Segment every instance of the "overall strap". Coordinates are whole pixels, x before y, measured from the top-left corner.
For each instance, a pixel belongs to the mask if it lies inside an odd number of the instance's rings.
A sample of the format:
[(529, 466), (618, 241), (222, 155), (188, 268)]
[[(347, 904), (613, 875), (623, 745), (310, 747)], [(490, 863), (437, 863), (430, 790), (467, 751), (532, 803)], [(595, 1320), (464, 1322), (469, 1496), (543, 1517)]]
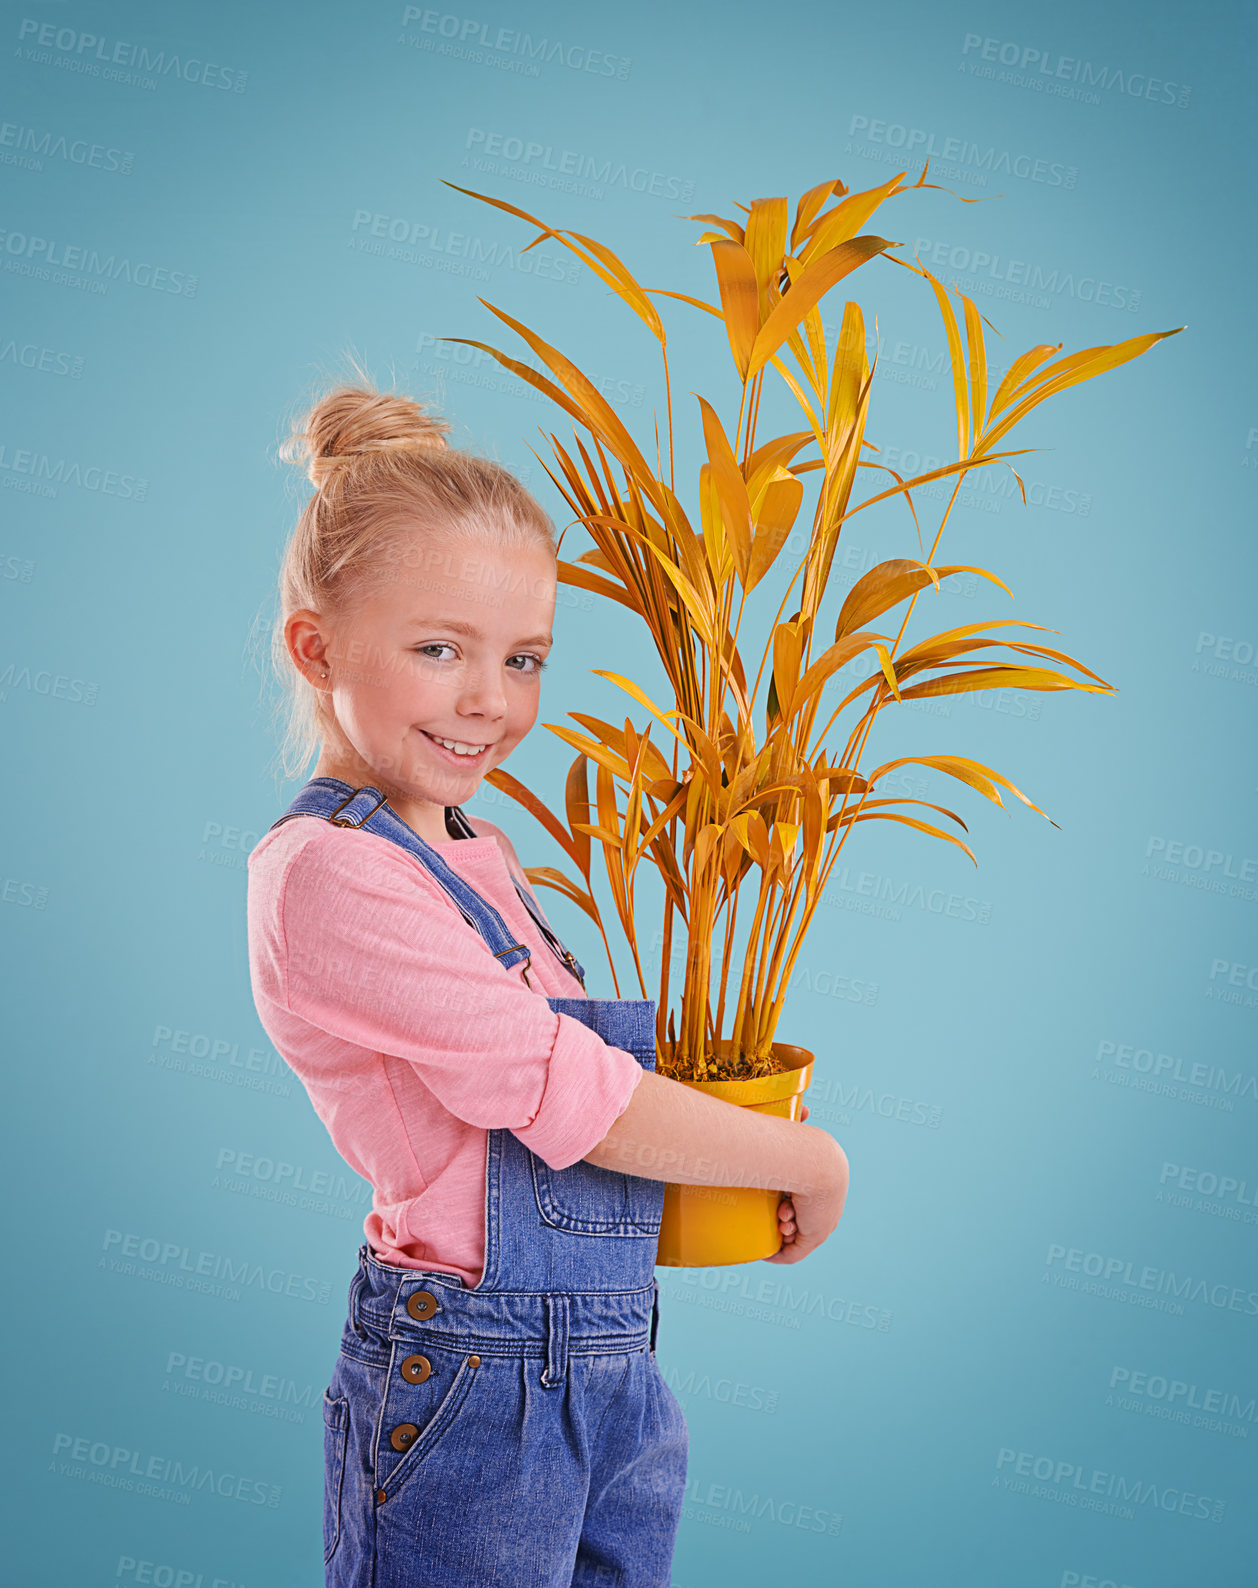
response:
[[(507, 969), (522, 961), (525, 983), (532, 956), (527, 945), (516, 942), (499, 912), (442, 859), (437, 846), (429, 844), (396, 816), (380, 790), (368, 785), (356, 790), (337, 778), (317, 777), (310, 780), (269, 830), (299, 816), (317, 816), (340, 826), (362, 828), (389, 839), (417, 859), (443, 889), (468, 923), (481, 934), (491, 951)], [(558, 958), (583, 982), (583, 969), (546, 926), (546, 939)], [(539, 912), (530, 905), (526, 894), (514, 877), (515, 888), (536, 922)], [(475, 836), (456, 807), (456, 823), (470, 836)]]
[[(568, 950), (553, 930), (530, 891), (524, 888), (513, 873), (511, 879), (522, 903), (555, 955), (584, 986), (584, 970), (572, 952)], [(463, 837), (472, 838), (478, 836), (472, 829), (460, 807), (449, 807), (450, 822)]]

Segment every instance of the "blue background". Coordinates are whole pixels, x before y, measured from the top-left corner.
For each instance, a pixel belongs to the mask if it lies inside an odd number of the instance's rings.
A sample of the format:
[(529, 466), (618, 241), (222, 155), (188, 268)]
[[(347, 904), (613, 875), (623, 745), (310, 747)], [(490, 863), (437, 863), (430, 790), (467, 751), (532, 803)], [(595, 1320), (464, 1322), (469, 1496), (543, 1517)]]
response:
[[(1117, 696), (990, 694), (882, 716), (871, 754), (969, 754), (1009, 775), (1060, 827), (1011, 800), (1008, 815), (932, 772), (907, 767), (901, 790), (960, 810), (979, 859), (890, 823), (858, 829), (804, 948), (779, 1036), (817, 1052), (812, 1115), (843, 1142), (853, 1169), (847, 1213), (832, 1240), (803, 1265), (661, 1271), (660, 1361), (691, 1425), (690, 1486), (673, 1581), (1043, 1588), (1252, 1584), (1258, 1333), (1258, 985), (1255, 689), (1252, 95), (1256, 27), (1250, 8), (985, 4), (525, 6), (55, 4), (7, 9), (0, 148), (5, 186), (0, 695), (9, 766), (0, 914), (11, 993), (6, 1440), (13, 1582), (295, 1585), (320, 1581), (321, 1391), (330, 1373), (369, 1191), (342, 1163), (253, 1013), (244, 943), (245, 856), (298, 786), (275, 774), (276, 721), (265, 648), (279, 558), (307, 484), (274, 456), (290, 417), (357, 354), (376, 376), (449, 412), (459, 440), (517, 467), (562, 524), (565, 513), (529, 449), (552, 416), (492, 365), (437, 338), (500, 338), (480, 295), (550, 336), (597, 378), (642, 443), (660, 387), (651, 338), (553, 243), (520, 259), (528, 228), (439, 184), (484, 189), (617, 248), (645, 282), (710, 293), (710, 263), (687, 216), (839, 176), (855, 190), (922, 168), (947, 187), (891, 200), (873, 222), (979, 303), (997, 367), (1037, 341), (1073, 349), (1187, 325), (1137, 362), (1050, 402), (1017, 432), (1030, 507), (1003, 470), (973, 477), (945, 535), (942, 560), (992, 568), (1017, 597), (972, 579), (917, 605), (914, 632), (1017, 614), (1120, 688)], [(868, 436), (886, 451), (948, 459), (956, 438), (940, 321), (924, 283), (876, 262), (853, 281), (882, 349)], [(562, 586), (541, 722), (624, 710), (592, 665), (657, 684), (628, 616)], [(719, 328), (670, 305), (685, 482), (693, 480), (694, 389), (727, 406), (735, 384)], [(833, 598), (874, 561), (918, 550), (907, 513), (859, 515), (843, 532)], [(554, 801), (571, 754), (539, 725), (509, 769)], [(558, 858), (532, 819), (487, 789), (472, 805), (507, 828), (528, 865)], [(590, 923), (551, 893), (543, 902), (606, 996), (611, 984)], [(92, 271), (58, 265), (70, 247), (98, 253)]]

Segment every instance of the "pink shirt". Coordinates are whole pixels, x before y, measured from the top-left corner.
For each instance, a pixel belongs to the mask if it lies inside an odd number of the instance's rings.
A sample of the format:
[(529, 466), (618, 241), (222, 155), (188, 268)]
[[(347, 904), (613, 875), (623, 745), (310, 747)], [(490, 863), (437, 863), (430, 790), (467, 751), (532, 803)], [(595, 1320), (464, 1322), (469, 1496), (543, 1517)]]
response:
[(625, 1109), (644, 1071), (633, 1055), (609, 1046), (577, 1019), (551, 1011), (546, 996), (585, 997), (582, 987), (553, 954), (515, 893), (510, 872), (525, 880), (508, 839), (489, 821), (468, 817), (479, 836), (440, 844), (440, 856), (500, 912), (512, 934), (531, 949), (530, 989), (519, 965), (506, 970), (419, 861), (382, 836), (303, 816), (284, 823), (257, 843), (248, 860), (248, 940), (252, 986), (259, 1018), (275, 1047), (302, 1081), (339, 1154), (373, 1186), (372, 1208), (363, 1225), (368, 1244), (387, 1263), (457, 1274), (473, 1289), (483, 1274), (487, 1130), (505, 1127), (550, 1166), (561, 1170), (585, 1157)]

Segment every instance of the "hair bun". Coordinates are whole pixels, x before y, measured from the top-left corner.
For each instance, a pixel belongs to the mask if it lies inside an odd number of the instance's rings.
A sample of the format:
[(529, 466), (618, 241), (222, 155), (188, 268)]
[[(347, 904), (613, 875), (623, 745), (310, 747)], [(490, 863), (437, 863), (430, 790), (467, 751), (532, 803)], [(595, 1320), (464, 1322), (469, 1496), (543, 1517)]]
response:
[(356, 458), (373, 451), (445, 449), (450, 423), (427, 412), (411, 398), (378, 392), (363, 386), (342, 386), (317, 401), (279, 450), (282, 458), (303, 467), (317, 489)]

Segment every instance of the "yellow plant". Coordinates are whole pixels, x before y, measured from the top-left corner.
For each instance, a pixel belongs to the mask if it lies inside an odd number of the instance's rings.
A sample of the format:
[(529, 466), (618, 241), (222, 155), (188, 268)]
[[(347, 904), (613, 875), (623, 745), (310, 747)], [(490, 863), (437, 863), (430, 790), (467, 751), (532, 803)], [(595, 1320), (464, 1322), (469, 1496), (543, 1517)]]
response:
[[(591, 879), (591, 842), (596, 839), (644, 998), (647, 994), (635, 924), (635, 882), (641, 862), (651, 860), (663, 882), (664, 914), (657, 1025), (660, 1072), (683, 1080), (735, 1079), (774, 1072), (772, 1044), (796, 958), (838, 855), (858, 822), (890, 819), (973, 851), (955, 834), (903, 808), (919, 805), (968, 828), (956, 812), (928, 801), (877, 796), (879, 780), (910, 762), (938, 770), (1004, 807), (1000, 787), (1045, 815), (1000, 772), (962, 755), (901, 756), (862, 772), (862, 758), (878, 713), (892, 703), (997, 687), (1113, 693), (1115, 688), (1064, 652), (990, 631), (1046, 626), (1006, 619), (963, 625), (900, 647), (919, 592), (963, 571), (1009, 588), (985, 568), (933, 564), (943, 530), (966, 474), (1033, 449), (993, 450), (1046, 398), (1131, 360), (1174, 331), (1152, 333), (1054, 358), (1062, 344), (1040, 344), (1021, 355), (990, 392), (983, 317), (963, 293), (961, 324), (943, 284), (927, 269), (887, 252), (901, 245), (862, 230), (883, 201), (925, 184), (926, 168), (916, 183), (901, 187), (904, 174), (863, 193), (826, 180), (790, 204), (780, 196), (737, 205), (743, 219), (704, 215), (720, 304), (641, 285), (607, 246), (483, 194), (457, 189), (526, 221), (575, 255), (636, 314), (660, 344), (667, 420), (667, 466), (656, 419), (654, 467), (591, 380), (564, 354), (499, 308), (484, 304), (530, 347), (546, 374), (478, 340), (449, 338), (487, 351), (575, 421), (572, 449), (549, 434), (554, 466), (536, 454), (594, 545), (574, 562), (559, 561), (560, 580), (615, 601), (644, 620), (674, 695), (662, 706), (629, 678), (598, 668), (648, 715), (642, 728), (569, 712), (583, 730), (545, 724), (578, 753), (565, 782), (566, 825), (512, 775), (495, 769), (487, 781), (525, 806), (555, 838), (582, 880), (545, 865), (527, 869), (531, 881), (560, 891), (593, 918), (612, 959)], [(879, 256), (928, 281), (941, 311), (950, 356), (957, 427), (957, 462), (907, 479), (869, 456), (865, 431), (873, 382), (861, 305), (848, 300), (833, 351), (817, 308), (825, 292)], [(696, 486), (697, 531), (674, 489), (674, 418), (667, 336), (654, 298), (680, 299), (723, 323), (742, 393), (732, 432), (707, 400), (698, 397), (704, 455)], [(902, 494), (923, 545), (912, 490), (951, 476), (956, 482), (928, 554), (882, 562), (860, 578), (842, 601), (831, 642), (823, 642), (818, 620), (841, 529), (857, 513)], [(786, 590), (750, 685), (738, 642), (748, 595), (773, 567), (800, 513), (807, 474), (820, 476), (807, 548)], [(796, 399), (806, 427), (764, 440), (756, 427), (770, 370)], [(818, 726), (823, 688), (841, 667), (865, 657), (870, 671)], [(669, 1010), (674, 920), (685, 932), (685, 968), (678, 1011)], [(735, 963), (742, 884), (753, 869), (759, 874), (740, 961)], [(884, 471), (895, 483), (852, 503), (860, 470)], [(834, 748), (828, 743), (837, 718), (869, 696)], [(868, 627), (907, 602), (894, 633)], [(997, 646), (1018, 656), (973, 664)], [(757, 736), (756, 701), (763, 683), (766, 698)], [(782, 618), (798, 580), (797, 610)], [(714, 1008), (713, 959), (720, 949)]]

